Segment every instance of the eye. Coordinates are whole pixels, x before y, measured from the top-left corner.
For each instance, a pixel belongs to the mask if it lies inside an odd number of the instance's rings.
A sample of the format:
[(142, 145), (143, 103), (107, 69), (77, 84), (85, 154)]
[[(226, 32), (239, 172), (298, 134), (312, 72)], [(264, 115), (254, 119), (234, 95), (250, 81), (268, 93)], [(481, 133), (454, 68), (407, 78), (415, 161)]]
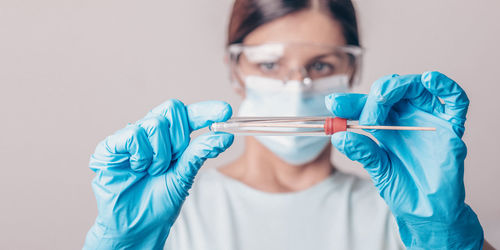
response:
[(261, 71), (262, 70), (264, 72), (269, 72), (274, 71), (278, 69), (278, 64), (274, 62), (265, 62), (263, 63), (259, 63), (258, 65)]
[(322, 76), (332, 74), (334, 70), (334, 66), (332, 64), (328, 63), (320, 62), (321, 61), (316, 61), (309, 65), (308, 70), (310, 74), (310, 75), (314, 76), (314, 75), (318, 76)]

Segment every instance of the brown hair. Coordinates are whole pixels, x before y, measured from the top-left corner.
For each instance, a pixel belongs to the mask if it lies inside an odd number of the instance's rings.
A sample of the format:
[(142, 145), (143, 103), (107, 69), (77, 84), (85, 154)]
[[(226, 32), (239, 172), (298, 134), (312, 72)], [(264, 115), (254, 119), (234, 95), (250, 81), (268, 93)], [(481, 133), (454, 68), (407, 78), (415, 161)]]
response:
[(346, 41), (348, 45), (360, 46), (357, 21), (354, 7), (351, 0), (235, 0), (231, 14), (228, 31), (227, 45), (243, 42), (246, 36), (258, 27), (264, 24), (289, 14), (303, 10), (309, 9), (316, 5), (323, 11), (328, 13), (341, 24)]

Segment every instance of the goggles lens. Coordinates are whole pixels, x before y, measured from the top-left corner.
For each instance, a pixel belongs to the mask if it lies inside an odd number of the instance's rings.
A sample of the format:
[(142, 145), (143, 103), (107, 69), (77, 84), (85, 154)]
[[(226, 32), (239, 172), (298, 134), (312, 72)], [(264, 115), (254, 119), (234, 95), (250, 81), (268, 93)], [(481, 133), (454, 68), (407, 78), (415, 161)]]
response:
[(236, 74), (243, 79), (247, 76), (258, 76), (282, 80), (283, 82), (300, 77), (301, 80), (307, 78), (314, 80), (340, 74), (345, 75), (353, 75), (359, 63), (361, 54), (361, 48), (352, 46), (338, 47), (319, 45), (287, 44), (269, 44), (246, 46), (239, 44), (234, 44), (229, 47), (229, 51), (232, 66)]

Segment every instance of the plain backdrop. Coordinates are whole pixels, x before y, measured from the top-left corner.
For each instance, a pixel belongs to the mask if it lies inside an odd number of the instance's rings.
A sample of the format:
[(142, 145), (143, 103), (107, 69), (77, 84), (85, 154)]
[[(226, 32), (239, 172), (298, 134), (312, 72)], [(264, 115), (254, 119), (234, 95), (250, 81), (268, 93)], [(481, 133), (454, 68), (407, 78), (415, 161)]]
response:
[[(119, 0), (0, 0), (0, 167), (0, 249), (79, 249), (97, 214), (96, 203), (90, 185), (93, 173), (87, 168), (89, 157), (99, 141), (128, 123), (139, 119), (153, 107), (170, 98), (180, 99), (187, 103), (210, 99), (227, 100), (236, 109), (240, 101), (230, 86), (227, 69), (223, 62), (225, 35), (231, 0), (200, 1)], [(384, 75), (392, 73), (418, 73), (428, 70), (440, 70), (459, 82), (466, 90), (471, 100), (465, 137), (468, 148), (465, 175), (467, 201), (479, 216), (487, 238), (494, 246), (500, 247), (500, 174), (498, 159), (500, 153), (499, 83), (500, 0), (430, 0), (410, 1), (390, 0), (357, 0), (363, 44), (366, 50), (362, 82), (353, 91), (366, 92), (373, 81)], [(242, 150), (242, 138), (238, 138), (234, 146), (219, 158), (207, 162), (206, 167), (214, 167), (234, 159)], [(364, 175), (363, 168), (335, 152), (334, 161), (341, 169)]]

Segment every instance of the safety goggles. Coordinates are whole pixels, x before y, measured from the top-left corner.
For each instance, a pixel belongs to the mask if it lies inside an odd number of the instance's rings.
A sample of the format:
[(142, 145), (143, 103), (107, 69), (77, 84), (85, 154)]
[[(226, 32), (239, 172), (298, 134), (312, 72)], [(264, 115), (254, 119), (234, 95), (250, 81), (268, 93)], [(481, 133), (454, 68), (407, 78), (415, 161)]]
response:
[(356, 82), (361, 62), (362, 48), (355, 46), (334, 46), (318, 44), (290, 43), (265, 43), (267, 44), (253, 45), (233, 44), (229, 46), (227, 51), (229, 56), (231, 70), (236, 77), (239, 84), (243, 84), (246, 77), (250, 76), (254, 76), (270, 78), (282, 81), (284, 84), (291, 80), (298, 80), (306, 85), (318, 79), (325, 78), (336, 75), (347, 75), (351, 84)]

